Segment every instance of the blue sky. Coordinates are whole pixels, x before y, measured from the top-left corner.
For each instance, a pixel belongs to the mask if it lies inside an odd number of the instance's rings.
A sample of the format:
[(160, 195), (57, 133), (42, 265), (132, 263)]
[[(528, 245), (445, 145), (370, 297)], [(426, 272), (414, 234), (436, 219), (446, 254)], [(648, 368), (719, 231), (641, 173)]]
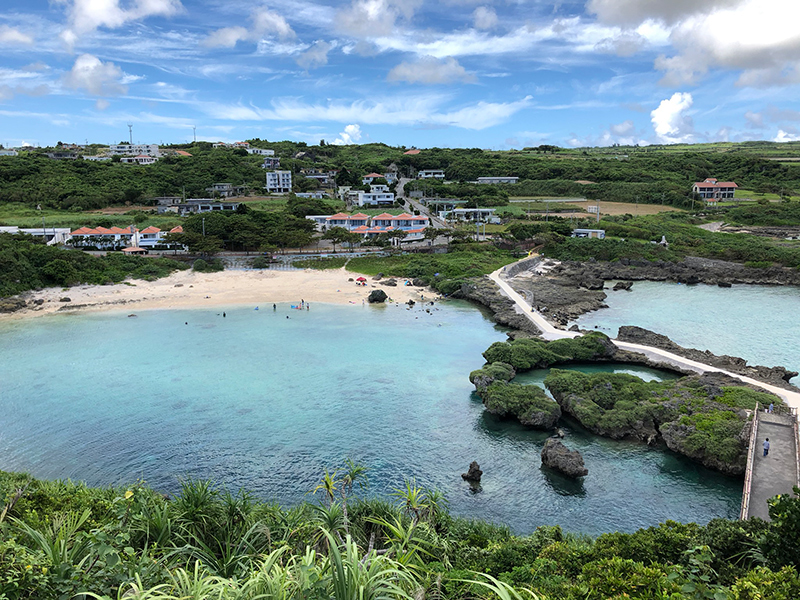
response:
[(800, 3), (796, 0), (478, 0), (280, 0), (2, 0), (0, 19), (0, 143), (52, 145), (55, 141), (113, 143), (126, 139), (130, 122), (135, 143), (179, 143), (191, 140), (196, 126), (198, 139), (231, 141), (252, 138), (338, 143), (384, 142), (392, 145), (509, 148), (543, 144), (569, 146), (763, 139), (785, 141), (800, 139)]

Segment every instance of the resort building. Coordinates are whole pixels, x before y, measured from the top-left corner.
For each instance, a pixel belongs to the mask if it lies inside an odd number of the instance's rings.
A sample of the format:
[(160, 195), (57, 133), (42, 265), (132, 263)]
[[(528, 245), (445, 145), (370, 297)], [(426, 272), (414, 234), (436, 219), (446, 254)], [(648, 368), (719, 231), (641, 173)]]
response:
[(456, 208), (449, 211), (442, 211), (439, 213), (442, 218), (460, 221), (469, 221), (494, 222), (496, 218), (495, 215), (495, 208)]
[(378, 234), (395, 230), (402, 230), (408, 233), (420, 233), (430, 225), (429, 217), (422, 215), (413, 215), (405, 213), (396, 216), (386, 213), (370, 218), (367, 214), (359, 213), (349, 215), (343, 212), (332, 215), (310, 215), (305, 218), (315, 222), (317, 231), (323, 232), (335, 227), (341, 227), (353, 232), (362, 234), (366, 236), (373, 236)]
[(71, 230), (68, 228), (53, 228), (49, 227), (43, 228), (20, 228), (16, 226), (0, 226), (0, 234), (4, 233), (14, 235), (20, 234), (29, 235), (36, 237), (43, 237), (46, 241), (47, 245), (65, 244), (71, 238)]
[(268, 171), (266, 174), (266, 183), (265, 188), (268, 193), (282, 194), (283, 193), (289, 193), (292, 188), (292, 175), (291, 171), (279, 171)]
[(605, 230), (593, 229), (574, 229), (572, 232), (571, 237), (584, 238), (605, 239)]
[(167, 232), (152, 226), (140, 231), (134, 225), (127, 228), (114, 227), (110, 228), (99, 227), (95, 228), (82, 227), (72, 232), (69, 244), (76, 247), (92, 247), (101, 250), (121, 250), (136, 254), (138, 250), (146, 251), (157, 246), (164, 246), (163, 249), (168, 249), (164, 237), (168, 233), (184, 233), (181, 226), (176, 227)]
[(417, 179), (426, 179), (431, 178), (441, 180), (445, 180), (445, 175), (444, 170), (439, 170), (433, 169), (431, 170), (420, 170), (417, 175)]
[(116, 155), (138, 156), (142, 155), (158, 157), (160, 156), (159, 144), (119, 144), (109, 146), (109, 155)]
[(720, 182), (714, 178), (708, 178), (701, 182), (693, 183), (692, 192), (697, 194), (702, 198), (716, 202), (722, 199), (734, 199), (735, 191), (738, 187), (736, 183), (732, 182)]
[(506, 177), (504, 176), (499, 176), (495, 177), (477, 177), (477, 184), (516, 184), (519, 178), (511, 176)]

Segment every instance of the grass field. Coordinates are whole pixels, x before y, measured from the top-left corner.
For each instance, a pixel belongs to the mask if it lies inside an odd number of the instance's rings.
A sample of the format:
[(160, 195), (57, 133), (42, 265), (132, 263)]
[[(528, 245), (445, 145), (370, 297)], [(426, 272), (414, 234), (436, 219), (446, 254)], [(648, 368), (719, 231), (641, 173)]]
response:
[[(782, 200), (780, 194), (770, 193), (761, 193), (741, 188), (736, 190), (735, 195), (735, 201), (750, 201), (767, 200), (771, 202), (778, 202)], [(783, 196), (788, 198), (788, 193)]]

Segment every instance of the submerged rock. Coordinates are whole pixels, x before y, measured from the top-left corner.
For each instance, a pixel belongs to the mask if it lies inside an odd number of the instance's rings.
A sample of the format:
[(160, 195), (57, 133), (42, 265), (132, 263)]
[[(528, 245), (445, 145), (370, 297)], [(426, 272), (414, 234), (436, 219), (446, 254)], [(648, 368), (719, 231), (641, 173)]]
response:
[(385, 302), (388, 297), (384, 291), (380, 289), (376, 289), (371, 292), (368, 297), (368, 303), (381, 303)]
[(550, 468), (557, 470), (567, 476), (573, 478), (577, 478), (587, 475), (588, 471), (585, 467), (583, 458), (579, 451), (571, 451), (560, 441), (550, 437), (545, 443), (544, 447), (541, 453), (542, 464)]
[(471, 482), (480, 483), (483, 472), (476, 461), (472, 461), (469, 466), (468, 472), (461, 475), (464, 480)]

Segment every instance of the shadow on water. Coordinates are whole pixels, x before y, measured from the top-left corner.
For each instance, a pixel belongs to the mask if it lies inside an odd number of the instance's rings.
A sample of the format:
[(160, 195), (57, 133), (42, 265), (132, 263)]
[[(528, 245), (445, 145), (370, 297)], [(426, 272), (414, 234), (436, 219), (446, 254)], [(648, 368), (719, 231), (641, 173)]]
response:
[(543, 465), (539, 468), (543, 476), (543, 481), (553, 492), (562, 496), (568, 496), (584, 498), (586, 495), (583, 478), (573, 479), (564, 475), (553, 469)]

